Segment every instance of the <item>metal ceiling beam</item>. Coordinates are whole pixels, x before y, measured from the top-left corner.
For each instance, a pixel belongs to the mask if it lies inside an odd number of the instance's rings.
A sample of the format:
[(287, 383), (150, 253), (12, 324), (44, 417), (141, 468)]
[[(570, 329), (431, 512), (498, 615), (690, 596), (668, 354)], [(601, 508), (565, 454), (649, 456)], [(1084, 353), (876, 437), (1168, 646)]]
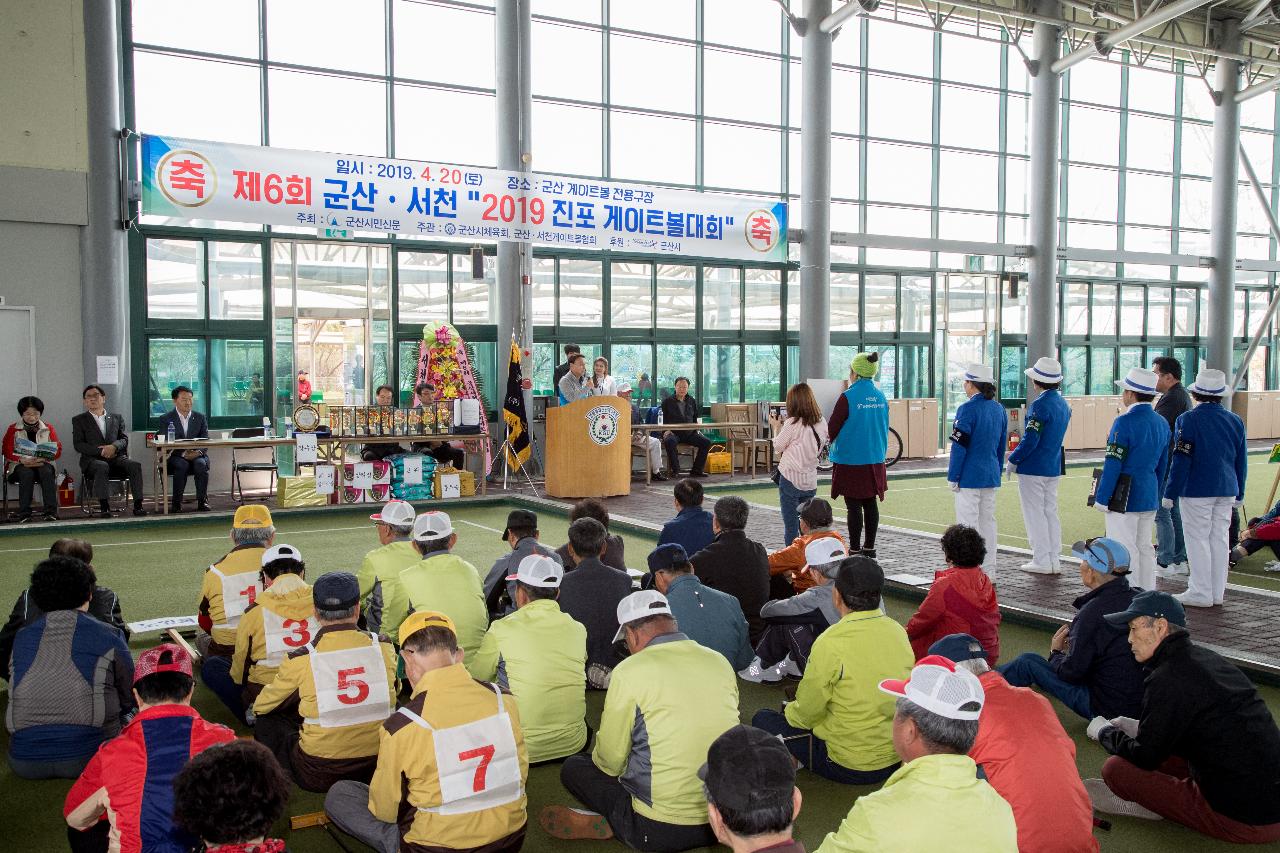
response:
[(880, 4), (880, 0), (849, 0), (842, 7), (834, 11), (820, 22), (819, 29), (824, 33), (830, 33), (838, 28), (848, 20), (858, 15), (869, 15), (875, 12)]
[(1241, 103), (1252, 98), (1275, 90), (1280, 87), (1280, 75), (1277, 75), (1239, 91), (1235, 96), (1235, 102)]
[(1054, 62), (1052, 66), (1053, 71), (1060, 74), (1072, 67), (1095, 56), (1107, 56), (1116, 46), (1174, 19), (1185, 13), (1208, 4), (1209, 0), (1177, 0), (1169, 5), (1160, 7), (1146, 15), (1117, 29), (1095, 35), (1091, 44), (1080, 48)]

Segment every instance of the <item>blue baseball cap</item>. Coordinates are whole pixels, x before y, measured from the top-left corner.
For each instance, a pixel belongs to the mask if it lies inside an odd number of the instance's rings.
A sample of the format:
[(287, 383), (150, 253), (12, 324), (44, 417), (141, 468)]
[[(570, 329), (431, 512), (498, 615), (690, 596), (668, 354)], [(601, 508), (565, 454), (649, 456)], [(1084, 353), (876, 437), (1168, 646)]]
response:
[(668, 543), (657, 547), (647, 556), (647, 564), (650, 571), (669, 569), (678, 564), (682, 565), (690, 562), (687, 553), (683, 546), (677, 543)]
[(1121, 574), (1128, 573), (1131, 563), (1127, 548), (1116, 540), (1105, 537), (1097, 537), (1075, 542), (1072, 547), (1072, 554), (1088, 563), (1091, 569), (1103, 574)]
[(1184, 627), (1186, 623), (1184, 606), (1172, 595), (1165, 592), (1152, 590), (1141, 592), (1134, 597), (1125, 611), (1104, 615), (1104, 620), (1117, 627), (1124, 627), (1137, 616), (1148, 616), (1154, 618), (1165, 618), (1171, 623)]
[(980, 642), (974, 636), (964, 633), (956, 633), (947, 635), (933, 643), (928, 650), (928, 655), (938, 655), (956, 663), (968, 660), (985, 659), (987, 655)]

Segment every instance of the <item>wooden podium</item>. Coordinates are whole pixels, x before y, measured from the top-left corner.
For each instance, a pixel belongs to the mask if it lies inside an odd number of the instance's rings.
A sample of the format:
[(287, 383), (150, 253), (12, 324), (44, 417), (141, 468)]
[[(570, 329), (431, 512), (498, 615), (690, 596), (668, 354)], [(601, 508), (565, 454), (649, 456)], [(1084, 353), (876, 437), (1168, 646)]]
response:
[(546, 491), (550, 496), (572, 498), (616, 496), (630, 494), (631, 454), (631, 412), (629, 403), (616, 396), (593, 396), (562, 406), (547, 409), (546, 444)]

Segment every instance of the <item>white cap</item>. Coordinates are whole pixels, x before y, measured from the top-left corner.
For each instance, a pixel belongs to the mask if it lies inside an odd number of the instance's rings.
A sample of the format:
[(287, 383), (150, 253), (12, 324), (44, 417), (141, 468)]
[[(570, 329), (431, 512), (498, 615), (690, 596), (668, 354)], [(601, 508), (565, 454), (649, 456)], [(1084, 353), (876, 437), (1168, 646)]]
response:
[(384, 523), (395, 526), (405, 526), (414, 524), (416, 512), (410, 503), (400, 500), (392, 500), (385, 503), (379, 512), (369, 516), (372, 521)]
[(559, 588), (564, 572), (562, 564), (549, 556), (538, 554), (533, 554), (523, 558), (519, 564), (515, 573), (504, 577), (509, 581), (513, 580), (532, 587), (549, 588)]
[(1188, 388), (1189, 392), (1206, 396), (1221, 397), (1226, 396), (1230, 393), (1224, 371), (1216, 369), (1207, 368), (1200, 371), (1197, 375), (1194, 383)]
[[(986, 695), (978, 678), (966, 669), (958, 668), (955, 663), (939, 655), (929, 655), (917, 661), (907, 680), (882, 680), (878, 686), (881, 691), (894, 696), (904, 697), (922, 708), (945, 718), (957, 720), (978, 720)], [(960, 710), (969, 703), (976, 703), (977, 709)]]
[(413, 526), (412, 537), (414, 541), (421, 542), (435, 541), (449, 537), (453, 532), (450, 518), (447, 513), (440, 511), (429, 511), (417, 516)]
[(824, 536), (812, 540), (806, 545), (804, 553), (807, 565), (816, 571), (820, 567), (835, 563), (849, 555), (844, 545), (839, 539), (829, 536)]
[(963, 378), (968, 381), (976, 383), (993, 383), (994, 380), (992, 368), (988, 365), (977, 363), (972, 363), (966, 366), (965, 372)]
[(1025, 375), (1033, 379), (1048, 384), (1060, 383), (1063, 378), (1062, 366), (1058, 360), (1047, 357), (1040, 357), (1035, 364), (1024, 371)]
[(1133, 366), (1123, 380), (1117, 380), (1115, 384), (1119, 387), (1139, 393), (1153, 395), (1157, 393), (1157, 376), (1152, 370)]
[(616, 391), (618, 395), (630, 392), (633, 390), (629, 381), (621, 380), (616, 383)]
[(612, 642), (617, 642), (623, 638), (625, 624), (656, 615), (672, 615), (671, 609), (665, 596), (656, 590), (650, 589), (635, 592), (620, 601), (617, 607), (617, 617), (620, 627)]
[(301, 552), (293, 546), (281, 543), (266, 549), (262, 556), (260, 565), (264, 567), (278, 559), (289, 559), (300, 562), (303, 560)]

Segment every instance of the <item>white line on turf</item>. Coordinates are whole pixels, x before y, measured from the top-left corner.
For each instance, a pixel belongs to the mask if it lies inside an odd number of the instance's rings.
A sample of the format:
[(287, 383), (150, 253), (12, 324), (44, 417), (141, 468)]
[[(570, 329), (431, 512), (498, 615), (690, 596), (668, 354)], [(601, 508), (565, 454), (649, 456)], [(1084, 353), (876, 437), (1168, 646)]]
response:
[(463, 519), (459, 519), (460, 523), (466, 524), (471, 526), (491, 532), (502, 533), (502, 531), (497, 529)]

